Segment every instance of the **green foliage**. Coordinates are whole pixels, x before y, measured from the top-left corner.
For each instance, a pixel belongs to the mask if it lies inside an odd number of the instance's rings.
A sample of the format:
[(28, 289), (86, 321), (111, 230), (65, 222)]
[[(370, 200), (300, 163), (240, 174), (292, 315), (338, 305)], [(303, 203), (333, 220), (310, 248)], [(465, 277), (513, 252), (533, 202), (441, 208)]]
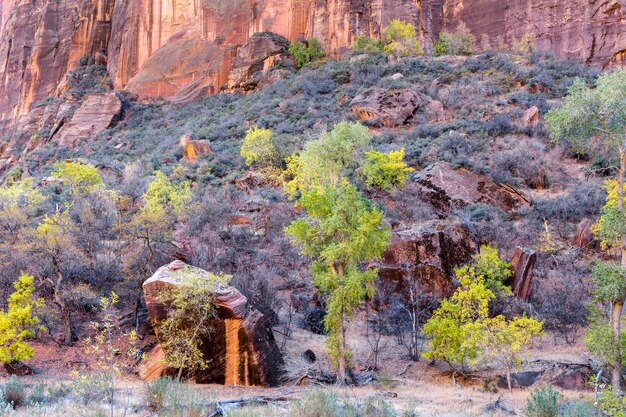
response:
[(416, 35), (415, 27), (411, 24), (403, 21), (399, 19), (395, 19), (389, 23), (385, 30), (387, 43), (384, 47), (384, 51), (390, 55), (403, 56), (411, 56), (422, 55), (423, 51), (420, 42)]
[(563, 397), (552, 385), (547, 385), (547, 386), (535, 389), (531, 393), (528, 398), (526, 408), (526, 415), (529, 417), (559, 417), (559, 404)]
[(262, 166), (270, 166), (275, 162), (278, 156), (278, 152), (272, 138), (272, 131), (268, 129), (264, 129), (256, 127), (247, 131), (240, 152), (241, 155), (245, 160), (246, 165), (252, 165), (253, 163), (257, 163)]
[(602, 414), (598, 408), (588, 401), (582, 400), (573, 400), (565, 403), (561, 405), (559, 417), (602, 417)]
[(183, 370), (193, 371), (197, 369), (203, 369), (207, 367), (206, 359), (201, 350), (202, 340), (210, 336), (210, 322), (215, 316), (216, 311), (212, 294), (215, 289), (228, 283), (232, 276), (207, 273), (197, 268), (187, 267), (173, 272), (179, 285), (169, 291), (163, 291), (158, 298), (165, 305), (169, 306), (167, 318), (157, 326), (161, 341), (161, 346), (166, 356), (167, 365), (179, 369), (178, 380), (182, 375)]
[(305, 145), (305, 149), (298, 155), (291, 156), (287, 161), (287, 173), (292, 179), (285, 184), (285, 191), (293, 197), (298, 193), (314, 185), (338, 185), (346, 170), (354, 167), (356, 162), (355, 153), (357, 149), (370, 143), (371, 137), (366, 127), (358, 123), (342, 122), (335, 125), (331, 132), (324, 132), (318, 140), (310, 141)]
[(383, 216), (378, 207), (374, 206), (351, 184), (344, 179), (338, 187), (328, 186), (314, 186), (304, 191), (296, 204), (305, 210), (308, 217), (295, 220), (285, 230), (294, 244), (301, 248), (302, 254), (315, 258), (311, 268), (316, 287), (327, 297), (327, 312), (325, 323), (328, 333), (327, 344), (333, 363), (337, 363), (338, 358), (348, 356), (342, 337), (345, 316), (350, 316), (366, 296), (373, 296), (373, 284), (378, 272), (375, 268), (363, 271), (359, 268), (362, 262), (379, 258), (388, 245), (390, 234), (389, 228), (383, 225)]
[(320, 43), (316, 38), (313, 38), (305, 42), (298, 41), (290, 44), (288, 51), (294, 56), (297, 68), (301, 68), (309, 63), (317, 61), (321, 59), (326, 55)]
[(189, 182), (183, 182), (175, 186), (163, 172), (156, 171), (154, 179), (150, 182), (146, 191), (143, 196), (144, 202), (143, 210), (150, 213), (171, 213), (175, 215), (180, 215), (186, 208), (191, 199), (192, 194)]
[[(588, 306), (589, 314), (587, 317), (588, 325), (587, 333), (585, 337), (586, 348), (605, 365), (612, 365), (615, 361), (617, 357), (617, 345), (614, 338), (612, 328), (610, 324), (610, 317), (604, 310), (592, 305)], [(620, 344), (621, 362), (626, 361), (626, 331), (620, 330)]]
[(372, 150), (365, 153), (365, 160), (362, 167), (363, 175), (365, 179), (365, 183), (369, 186), (376, 187), (388, 190), (394, 187), (400, 188), (404, 186), (409, 172), (414, 171), (404, 163), (404, 148), (397, 151), (391, 151), (388, 153), (382, 153)]
[(626, 209), (619, 209), (619, 204), (618, 181), (614, 179), (607, 179), (604, 186), (607, 192), (606, 202), (602, 209), (601, 217), (593, 227), (593, 231), (600, 239), (602, 247), (606, 249), (621, 245), (622, 237), (626, 236)]
[(611, 417), (626, 417), (626, 398), (623, 394), (610, 389), (603, 389), (600, 394), (596, 400), (598, 406), (606, 416)]
[(489, 301), (495, 298), (494, 293), (487, 287), (486, 279), (490, 279), (492, 287), (501, 288), (501, 277), (511, 270), (505, 261), (500, 260), (495, 249), (487, 246), (474, 259), (473, 264), (454, 269), (461, 285), (450, 299), (445, 299), (424, 326), (424, 333), (433, 338), (429, 343), (431, 351), (424, 353), (425, 357), (437, 360), (442, 360), (449, 364), (452, 369), (465, 372), (468, 367), (476, 366), (480, 359), (486, 358), (496, 361), (510, 372), (521, 364), (520, 355), (535, 335), (542, 334), (542, 324), (535, 319), (524, 317), (508, 320), (503, 316), (489, 317)]
[(500, 258), (499, 253), (497, 248), (490, 245), (482, 245), (478, 254), (473, 257), (472, 265), (474, 270), (469, 269), (461, 272), (461, 274), (474, 274), (482, 276), (488, 289), (492, 291), (497, 297), (502, 296), (511, 295), (511, 288), (503, 284), (513, 276), (513, 271), (510, 263)]
[(34, 352), (32, 348), (28, 344), (27, 340), (35, 336), (35, 330), (39, 322), (39, 318), (33, 314), (33, 309), (43, 303), (43, 300), (33, 298), (34, 286), (34, 276), (23, 273), (14, 284), (15, 291), (8, 297), (8, 308), (6, 312), (0, 312), (0, 361), (5, 363), (32, 359)]
[(358, 36), (352, 45), (353, 52), (356, 54), (373, 54), (380, 53), (384, 52), (384, 43), (380, 40), (374, 39), (362, 34)]
[(10, 405), (14, 408), (20, 407), (25, 404), (27, 396), (25, 385), (21, 379), (14, 375), (13, 374), (2, 386), (2, 391), (4, 402)]
[(602, 75), (598, 78), (594, 89), (588, 88), (582, 79), (577, 78), (569, 88), (567, 97), (561, 107), (550, 110), (547, 114), (545, 119), (552, 139), (556, 141), (563, 140), (568, 140), (581, 152), (585, 152), (591, 149), (591, 138), (596, 137), (600, 139), (607, 145), (616, 150), (623, 146), (622, 143), (626, 134), (626, 69), (617, 69)]
[(595, 285), (594, 296), (597, 301), (602, 303), (611, 301), (615, 299), (624, 299), (626, 296), (626, 268), (617, 262), (596, 262), (593, 267), (592, 276)]
[(462, 25), (453, 33), (443, 31), (439, 33), (438, 39), (434, 42), (435, 54), (436, 56), (449, 55), (464, 55), (468, 56), (473, 54), (473, 37), (464, 25)]
[(73, 162), (63, 161), (54, 164), (54, 171), (52, 172), (52, 176), (63, 180), (70, 188), (70, 193), (73, 195), (85, 194), (99, 187), (103, 187), (103, 181), (97, 168), (90, 164), (85, 164), (78, 162)]
[(424, 333), (433, 338), (429, 343), (431, 351), (423, 353), (425, 358), (445, 361), (453, 369), (463, 372), (469, 367), (474, 366), (482, 351), (480, 343), (482, 335), (482, 325), (488, 318), (488, 302), (495, 297), (492, 292), (486, 288), (483, 277), (467, 273), (463, 274), (464, 270), (460, 269), (457, 272), (461, 285), (450, 299), (442, 300), (441, 305), (423, 327)]
[(289, 415), (296, 415), (300, 417), (392, 417), (397, 415), (394, 410), (393, 406), (384, 400), (373, 397), (368, 397), (363, 404), (354, 404), (348, 398), (344, 398), (339, 395), (335, 391), (327, 389), (316, 389), (310, 391), (302, 398), (293, 402), (291, 406)]

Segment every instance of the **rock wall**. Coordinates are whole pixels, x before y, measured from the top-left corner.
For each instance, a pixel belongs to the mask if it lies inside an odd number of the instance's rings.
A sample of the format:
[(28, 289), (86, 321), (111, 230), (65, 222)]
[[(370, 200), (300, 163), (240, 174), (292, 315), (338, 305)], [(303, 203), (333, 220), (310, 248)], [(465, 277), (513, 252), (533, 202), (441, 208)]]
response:
[(82, 55), (100, 53), (108, 58), (108, 68), (117, 89), (125, 88), (147, 97), (165, 96), (186, 99), (217, 92), (227, 80), (231, 63), (239, 49), (255, 32), (272, 31), (293, 40), (317, 37), (331, 54), (340, 55), (360, 33), (377, 37), (391, 19), (400, 18), (414, 24), (427, 48), (441, 29), (453, 29), (463, 20), (477, 40), (477, 46), (510, 47), (516, 45), (524, 34), (534, 33), (537, 48), (551, 50), (558, 56), (600, 66), (624, 64), (626, 59), (626, 0), (580, 0), (576, 1), (550, 0), (200, 0), (68, 0), (61, 2), (50, 0), (1, 0), (0, 41), (0, 129), (30, 110), (37, 101), (54, 94), (63, 75)]

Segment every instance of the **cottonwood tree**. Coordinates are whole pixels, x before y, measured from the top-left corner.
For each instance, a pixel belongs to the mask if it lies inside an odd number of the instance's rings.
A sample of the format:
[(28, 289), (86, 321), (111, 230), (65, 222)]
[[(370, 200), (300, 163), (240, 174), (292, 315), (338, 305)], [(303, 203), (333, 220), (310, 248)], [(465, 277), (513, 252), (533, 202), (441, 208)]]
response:
[(610, 303), (612, 307), (611, 321), (613, 342), (612, 383), (614, 389), (619, 392), (621, 388), (622, 353), (619, 341), (621, 336), (621, 316), (626, 296), (626, 211), (624, 205), (626, 165), (626, 69), (618, 69), (603, 75), (597, 79), (595, 88), (588, 88), (583, 80), (577, 78), (570, 88), (563, 104), (560, 108), (551, 110), (545, 117), (552, 139), (570, 141), (580, 152), (589, 152), (601, 146), (615, 153), (619, 161), (619, 168), (616, 180), (608, 183), (609, 195), (596, 231), (605, 248), (613, 247), (621, 251), (621, 262), (604, 267), (596, 268), (594, 275), (599, 299)]
[(390, 234), (389, 228), (384, 225), (382, 212), (362, 195), (344, 176), (345, 170), (355, 165), (355, 152), (359, 147), (367, 144), (370, 139), (367, 129), (357, 123), (338, 123), (331, 132), (323, 134), (320, 140), (309, 142), (300, 155), (291, 159), (289, 168), (293, 178), (286, 186), (287, 192), (294, 196), (300, 194), (296, 204), (305, 211), (306, 217), (295, 220), (285, 230), (294, 244), (300, 248), (302, 253), (313, 258), (311, 269), (315, 285), (326, 298), (327, 310), (325, 325), (328, 332), (327, 347), (332, 362), (338, 369), (340, 383), (346, 383), (350, 369), (350, 353), (346, 339), (347, 321), (366, 296), (372, 296), (374, 292), (373, 282), (377, 276), (377, 269), (363, 269), (363, 263), (379, 258), (388, 245)]

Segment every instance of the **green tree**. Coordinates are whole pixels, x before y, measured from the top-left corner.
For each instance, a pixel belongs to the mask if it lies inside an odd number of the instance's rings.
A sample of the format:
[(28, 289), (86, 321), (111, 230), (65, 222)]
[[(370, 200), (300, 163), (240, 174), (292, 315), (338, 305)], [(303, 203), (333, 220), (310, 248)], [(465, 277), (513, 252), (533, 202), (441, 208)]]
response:
[(10, 364), (20, 361), (28, 360), (33, 358), (34, 354), (32, 347), (28, 344), (27, 340), (35, 336), (35, 331), (39, 323), (39, 318), (34, 314), (33, 310), (42, 304), (43, 300), (34, 298), (33, 294), (34, 290), (34, 277), (23, 272), (14, 285), (14, 292), (8, 297), (8, 307), (6, 312), (0, 312), (0, 361), (6, 364)]
[[(568, 94), (562, 106), (547, 113), (546, 122), (553, 140), (568, 140), (579, 152), (588, 152), (592, 150), (596, 141), (615, 152), (619, 160), (619, 169), (616, 183), (609, 185), (609, 196), (596, 229), (604, 247), (614, 247), (621, 251), (620, 269), (626, 268), (626, 214), (624, 204), (624, 180), (626, 172), (626, 69), (618, 69), (600, 76), (597, 80), (595, 88), (588, 88), (583, 80), (577, 78), (568, 90)], [(613, 388), (619, 392), (621, 388), (621, 376), (622, 362), (621, 347), (619, 341), (621, 337), (621, 315), (626, 296), (624, 280), (625, 273), (611, 273), (605, 278), (601, 279), (594, 274), (599, 292), (603, 294), (610, 293), (609, 299), (599, 297), (612, 305), (611, 323), (613, 331), (613, 341), (615, 350), (612, 379)], [(615, 267), (606, 267), (604, 272), (615, 271)], [(604, 268), (599, 268), (598, 273)]]
[(409, 172), (414, 171), (404, 163), (404, 148), (397, 151), (391, 151), (388, 153), (382, 153), (372, 150), (365, 153), (365, 160), (362, 166), (362, 170), (366, 185), (388, 190), (394, 187), (400, 188), (404, 186)]
[(54, 171), (52, 172), (52, 176), (60, 179), (70, 187), (71, 195), (84, 194), (95, 188), (103, 186), (103, 181), (97, 168), (92, 165), (75, 162), (64, 161), (54, 163)]
[(139, 327), (138, 316), (143, 296), (142, 284), (153, 272), (157, 255), (162, 254), (168, 257), (165, 253), (165, 248), (171, 248), (174, 229), (178, 221), (182, 220), (189, 208), (192, 198), (191, 186), (187, 181), (177, 185), (173, 184), (167, 176), (158, 170), (142, 196), (143, 205), (139, 208), (130, 213), (118, 222), (117, 227), (125, 243), (124, 252), (126, 273), (132, 283), (135, 300), (135, 307), (134, 314), (136, 329)]
[(441, 31), (437, 39), (434, 44), (435, 52), (435, 56), (450, 55), (464, 55), (468, 56), (473, 54), (473, 38), (471, 34), (464, 24), (460, 24), (455, 32), (449, 32)]
[(293, 197), (301, 190), (305, 190), (312, 186), (329, 185), (338, 185), (346, 170), (354, 168), (357, 164), (356, 150), (370, 143), (371, 136), (366, 127), (356, 123), (342, 122), (335, 125), (330, 132), (324, 132), (318, 140), (306, 142), (305, 149), (298, 155), (292, 155), (287, 161), (287, 174), (292, 179), (285, 184), (285, 191)]
[[(493, 292), (496, 297), (511, 295), (511, 288), (504, 283), (513, 276), (513, 271), (510, 263), (500, 258), (499, 253), (497, 248), (489, 245), (483, 245), (480, 249), (479, 253), (474, 256), (469, 268), (473, 267), (472, 273), (483, 277), (487, 288)], [(464, 272), (468, 274), (469, 270)]]
[(350, 183), (343, 179), (338, 186), (327, 185), (311, 187), (303, 191), (297, 205), (305, 210), (307, 217), (296, 220), (287, 227), (286, 231), (293, 243), (301, 248), (302, 254), (310, 256), (314, 259), (311, 269), (316, 287), (326, 296), (327, 306), (325, 325), (328, 332), (327, 347), (333, 364), (338, 367), (340, 382), (345, 382), (348, 376), (350, 352), (346, 342), (346, 322), (366, 296), (373, 296), (373, 283), (378, 273), (377, 269), (361, 270), (363, 262), (379, 259), (388, 245), (390, 234), (389, 228), (383, 225), (383, 216), (381, 211), (373, 205)]
[(362, 34), (358, 36), (352, 45), (353, 52), (356, 54), (369, 54), (382, 53), (384, 50), (384, 45), (382, 41), (374, 39)]
[(249, 166), (256, 163), (262, 166), (268, 166), (273, 164), (276, 160), (278, 156), (278, 152), (272, 138), (273, 135), (271, 130), (255, 127), (247, 131), (240, 152), (241, 156), (245, 159), (245, 163)]
[(198, 369), (205, 369), (208, 365), (201, 349), (202, 342), (211, 334), (211, 321), (215, 318), (216, 310), (213, 293), (220, 286), (226, 285), (231, 280), (231, 275), (204, 273), (196, 268), (187, 267), (176, 271), (175, 270), (177, 285), (161, 293), (159, 301), (168, 307), (168, 314), (165, 320), (159, 324), (157, 330), (160, 336), (161, 345), (166, 355), (167, 364), (178, 371), (177, 379), (180, 381), (183, 371), (186, 370), (191, 373)]
[(288, 52), (293, 55), (296, 62), (296, 67), (301, 68), (309, 63), (317, 61), (321, 59), (326, 55), (320, 43), (315, 37), (305, 42), (300, 41), (294, 42), (289, 45)]
[(385, 30), (386, 40), (386, 44), (384, 47), (384, 51), (389, 54), (403, 57), (410, 56), (422, 55), (423, 51), (420, 42), (416, 35), (415, 27), (411, 24), (398, 19), (394, 19), (389, 23)]

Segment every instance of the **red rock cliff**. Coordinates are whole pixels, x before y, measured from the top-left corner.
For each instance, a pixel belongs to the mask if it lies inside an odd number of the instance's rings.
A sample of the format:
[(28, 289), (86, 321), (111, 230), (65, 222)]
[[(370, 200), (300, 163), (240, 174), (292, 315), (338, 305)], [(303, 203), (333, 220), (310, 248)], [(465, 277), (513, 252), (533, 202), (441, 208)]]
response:
[(524, 34), (533, 33), (539, 48), (553, 51), (556, 55), (602, 66), (626, 63), (626, 0), (326, 0), (69, 0), (62, 2), (47, 0), (0, 0), (2, 4), (0, 30), (0, 128), (32, 108), (33, 104), (47, 96), (53, 95), (64, 74), (82, 55), (105, 51), (108, 58), (108, 67), (116, 88), (126, 88), (145, 96), (192, 97), (217, 91), (227, 81), (230, 64), (238, 49), (255, 32), (272, 31), (292, 39), (317, 37), (330, 53), (339, 54), (360, 34), (378, 36), (385, 25), (393, 18), (400, 18), (416, 25), (425, 44), (430, 44), (440, 29), (454, 29), (462, 20), (476, 37), (478, 46), (487, 42), (495, 47), (515, 45)]

